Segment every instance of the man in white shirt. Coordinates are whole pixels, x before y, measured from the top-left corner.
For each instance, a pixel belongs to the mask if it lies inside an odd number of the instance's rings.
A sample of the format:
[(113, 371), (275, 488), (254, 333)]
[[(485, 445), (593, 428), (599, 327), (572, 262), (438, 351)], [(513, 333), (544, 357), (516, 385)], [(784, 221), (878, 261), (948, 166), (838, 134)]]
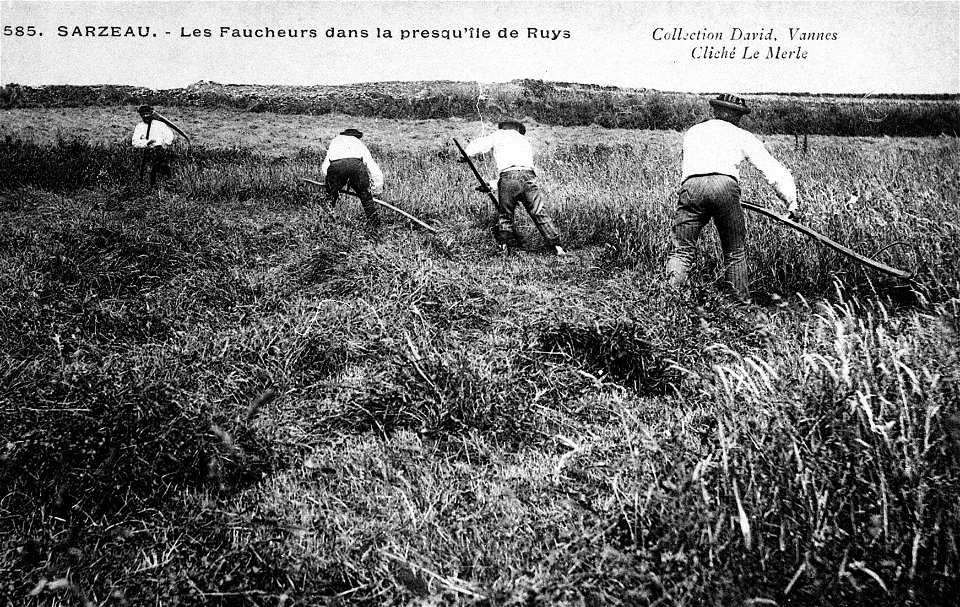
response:
[(710, 100), (715, 118), (694, 126), (684, 134), (681, 186), (673, 227), (673, 248), (666, 267), (671, 285), (679, 285), (685, 280), (695, 253), (697, 241), (704, 225), (712, 218), (717, 229), (724, 257), (726, 282), (740, 302), (749, 302), (749, 277), (746, 257), (744, 212), (740, 204), (739, 163), (746, 158), (761, 171), (778, 196), (787, 203), (789, 213), (795, 216), (797, 209), (797, 189), (791, 173), (771, 156), (758, 138), (737, 125), (750, 110), (741, 98), (726, 93)]
[[(560, 235), (545, 208), (545, 198), (538, 185), (534, 168), (532, 148), (525, 135), (526, 129), (524, 124), (517, 120), (510, 119), (499, 122), (497, 132), (472, 140), (465, 149), (466, 154), (472, 157), (492, 150), (499, 174), (498, 187), (498, 223), (495, 233), (496, 240), (503, 247), (516, 246), (517, 242), (514, 221), (517, 202), (522, 203), (545, 241), (557, 255), (566, 255), (560, 244)], [(480, 188), (482, 192), (490, 190)]]
[(142, 105), (137, 109), (142, 121), (136, 125), (132, 138), (132, 144), (134, 148), (143, 149), (144, 153), (141, 160), (140, 170), (141, 176), (147, 164), (150, 166), (150, 182), (151, 186), (155, 185), (159, 177), (167, 178), (172, 174), (167, 147), (173, 143), (175, 135), (171, 129), (164, 121), (155, 119), (153, 107), (146, 105)]
[(348, 128), (331, 140), (321, 167), (321, 176), (325, 184), (327, 199), (331, 206), (336, 204), (343, 186), (348, 186), (356, 193), (366, 214), (369, 226), (374, 228), (379, 227), (380, 223), (377, 204), (373, 196), (382, 194), (384, 177), (380, 168), (373, 159), (367, 147), (360, 140), (363, 134), (358, 129)]

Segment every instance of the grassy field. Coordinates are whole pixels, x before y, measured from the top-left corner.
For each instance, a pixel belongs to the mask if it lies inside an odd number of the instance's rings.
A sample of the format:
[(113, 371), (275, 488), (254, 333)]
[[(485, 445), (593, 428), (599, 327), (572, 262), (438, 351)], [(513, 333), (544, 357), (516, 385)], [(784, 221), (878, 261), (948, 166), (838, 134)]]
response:
[[(134, 107), (4, 110), (0, 123), (0, 551), (0, 605), (950, 605), (960, 572), (960, 237), (960, 149), (955, 138), (876, 140), (811, 137), (805, 154), (790, 136), (763, 139), (797, 177), (806, 223), (838, 241), (917, 274), (909, 285), (874, 274), (762, 218), (749, 216), (755, 308), (744, 314), (716, 292), (718, 243), (708, 232), (689, 288), (668, 290), (662, 274), (679, 170), (679, 133), (531, 125), (545, 190), (572, 257), (564, 262), (546, 253), (527, 217), (520, 220), (527, 250), (504, 258), (491, 239), (492, 210), (456, 157), (450, 138), (465, 142), (491, 125), (462, 119), (400, 121), (177, 108), (166, 113), (194, 139), (164, 189), (153, 191), (136, 181), (138, 157), (127, 145)], [(300, 176), (317, 178), (325, 141), (348, 125), (359, 127), (388, 177), (385, 198), (440, 228), (435, 237), (391, 217), (381, 240), (365, 233), (359, 204), (350, 198), (331, 210)], [(780, 208), (754, 171), (745, 172), (743, 199)]]

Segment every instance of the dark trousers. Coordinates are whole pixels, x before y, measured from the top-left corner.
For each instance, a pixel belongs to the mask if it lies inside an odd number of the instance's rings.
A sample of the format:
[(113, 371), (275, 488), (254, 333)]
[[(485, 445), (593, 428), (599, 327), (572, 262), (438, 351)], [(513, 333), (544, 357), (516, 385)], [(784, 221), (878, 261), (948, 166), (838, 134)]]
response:
[(325, 178), (325, 187), (328, 203), (332, 206), (338, 202), (339, 195), (344, 186), (349, 186), (358, 196), (369, 223), (376, 226), (380, 223), (377, 204), (370, 189), (370, 178), (366, 167), (360, 158), (349, 158), (331, 161)]
[(144, 155), (141, 162), (141, 175), (145, 167), (149, 167), (149, 175), (150, 185), (154, 186), (161, 178), (166, 179), (172, 175), (172, 169), (170, 165), (170, 154), (164, 147), (154, 147), (144, 149)]
[(544, 197), (538, 185), (534, 171), (530, 170), (512, 170), (501, 173), (498, 183), (498, 221), (496, 236), (498, 242), (506, 244), (515, 244), (517, 239), (514, 225), (515, 213), (518, 202), (522, 203), (547, 245), (560, 245), (560, 234), (544, 208)]
[(667, 270), (671, 284), (678, 285), (684, 281), (694, 257), (698, 240), (703, 227), (712, 218), (717, 229), (722, 249), (725, 267), (725, 281), (739, 300), (749, 300), (749, 279), (745, 243), (745, 217), (740, 202), (740, 189), (737, 180), (730, 176), (711, 174), (690, 177), (682, 183), (673, 226), (673, 249), (667, 264)]

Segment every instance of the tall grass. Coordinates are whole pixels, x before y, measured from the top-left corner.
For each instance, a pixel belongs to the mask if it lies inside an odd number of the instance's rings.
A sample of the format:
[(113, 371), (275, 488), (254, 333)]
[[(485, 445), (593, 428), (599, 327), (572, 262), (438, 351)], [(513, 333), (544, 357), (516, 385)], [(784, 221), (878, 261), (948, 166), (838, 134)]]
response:
[[(777, 139), (770, 146), (797, 174), (809, 224), (868, 253), (907, 239), (878, 253), (889, 264), (919, 269), (913, 285), (891, 284), (757, 218), (749, 221), (754, 290), (767, 307), (751, 318), (717, 295), (710, 284), (720, 273), (715, 239), (707, 229), (694, 285), (681, 291), (664, 289), (661, 275), (675, 194), (677, 149), (645, 143), (563, 145), (537, 158), (550, 206), (575, 258), (565, 263), (543, 253), (534, 227), (520, 217), (526, 252), (503, 258), (489, 235), (492, 211), (446, 145), (415, 153), (395, 146), (372, 147), (389, 178), (387, 198), (440, 228), (435, 238), (391, 217), (381, 239), (370, 238), (354, 198), (331, 210), (300, 176), (317, 177), (319, 152), (275, 161), (245, 150), (196, 149), (178, 160), (174, 177), (159, 191), (136, 181), (138, 157), (124, 148), (68, 142), (48, 147), (16, 142), (0, 144), (0, 210), (6, 227), (0, 239), (0, 594), (11, 604), (454, 604), (550, 605), (565, 604), (948, 604), (960, 569), (960, 397), (956, 222), (950, 219), (957, 196), (957, 147), (929, 142), (915, 150), (825, 139), (807, 157)], [(744, 179), (745, 199), (767, 201), (768, 188), (751, 172)]]
[[(710, 383), (702, 396), (718, 406), (706, 431), (707, 452), (686, 462), (687, 477), (673, 482), (680, 488), (657, 502), (702, 502), (708, 513), (697, 522), (667, 512), (648, 505), (641, 513), (623, 503), (636, 528), (679, 525), (674, 542), (683, 543), (683, 535), (709, 537), (711, 542), (682, 548), (715, 565), (703, 577), (706, 584), (737, 579), (761, 598), (809, 603), (821, 600), (809, 592), (827, 593), (839, 600), (866, 603), (936, 599), (956, 577), (957, 542), (946, 530), (955, 526), (960, 514), (956, 466), (960, 445), (956, 440), (956, 334), (943, 331), (942, 320), (955, 312), (940, 307), (937, 314), (910, 318), (907, 328), (892, 320), (885, 306), (863, 309), (842, 299), (836, 304), (823, 304), (811, 326), (796, 324), (805, 339), (789, 339), (759, 355), (738, 352), (719, 345)], [(662, 538), (648, 540), (660, 550)]]

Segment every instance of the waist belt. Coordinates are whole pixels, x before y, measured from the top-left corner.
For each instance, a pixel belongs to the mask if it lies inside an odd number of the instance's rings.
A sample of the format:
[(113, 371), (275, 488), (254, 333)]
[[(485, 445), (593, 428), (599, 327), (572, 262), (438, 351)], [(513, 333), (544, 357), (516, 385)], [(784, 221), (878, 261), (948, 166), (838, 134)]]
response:
[(504, 169), (499, 173), (502, 175), (506, 173), (517, 172), (535, 172), (533, 168), (531, 167), (512, 166)]

